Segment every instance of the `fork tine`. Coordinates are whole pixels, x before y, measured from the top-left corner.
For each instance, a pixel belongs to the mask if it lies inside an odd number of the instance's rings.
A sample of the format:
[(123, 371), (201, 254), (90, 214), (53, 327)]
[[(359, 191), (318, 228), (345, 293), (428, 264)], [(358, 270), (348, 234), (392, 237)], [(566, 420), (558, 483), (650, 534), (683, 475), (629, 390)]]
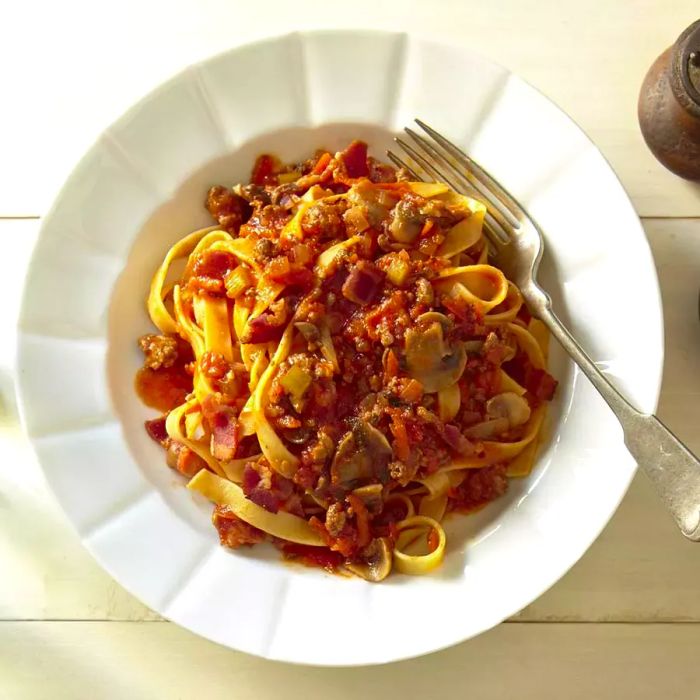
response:
[[(409, 128), (405, 128), (405, 131), (418, 146), (428, 153), (429, 156), (451, 172), (469, 189), (474, 190), (477, 194), (478, 198), (484, 200), (493, 216), (504, 230), (507, 231), (513, 227), (513, 223), (506, 215), (508, 211), (504, 209), (502, 204), (494, 194), (485, 189), (482, 183), (478, 188), (467, 175), (469, 174), (463, 172), (452, 163), (448, 159), (442, 152), (426, 139)], [(514, 226), (518, 226), (517, 221)]]
[[(434, 167), (423, 155), (419, 153), (410, 145), (397, 136), (393, 139), (402, 149), (418, 163), (423, 170), (437, 180), (443, 179), (443, 174)], [(447, 183), (452, 185), (453, 189), (459, 189), (452, 183)]]
[[(426, 158), (414, 148), (399, 137), (395, 137), (395, 142), (428, 174), (438, 181), (443, 181), (457, 191), (465, 189), (459, 184), (455, 183), (453, 179), (447, 176), (439, 170)], [(493, 236), (500, 240), (501, 243), (507, 243), (509, 239), (508, 224), (504, 225), (502, 222), (495, 218), (491, 212), (487, 210), (485, 220), (491, 229)], [(474, 189), (467, 180), (467, 189), (473, 191)], [(477, 193), (477, 197), (482, 197)]]
[[(498, 228), (494, 227), (494, 222), (487, 213), (482, 231), (489, 242), (493, 251), (498, 254), (508, 242), (507, 235)], [(390, 150), (386, 151), (387, 156), (397, 167), (406, 169), (417, 181), (424, 181), (424, 177), (420, 174), (405, 161)]]
[(402, 168), (406, 170), (410, 173), (412, 177), (419, 181), (423, 181), (424, 179), (421, 175), (406, 162), (390, 150), (387, 150), (386, 153), (387, 157), (399, 168)]
[(521, 207), (513, 197), (487, 172), (458, 147), (441, 134), (419, 119), (415, 119), (416, 123), (448, 153), (459, 162), (463, 163), (466, 169), (470, 171), (476, 179), (480, 179), (488, 190), (498, 196), (503, 205), (514, 220), (517, 227), (517, 217)]

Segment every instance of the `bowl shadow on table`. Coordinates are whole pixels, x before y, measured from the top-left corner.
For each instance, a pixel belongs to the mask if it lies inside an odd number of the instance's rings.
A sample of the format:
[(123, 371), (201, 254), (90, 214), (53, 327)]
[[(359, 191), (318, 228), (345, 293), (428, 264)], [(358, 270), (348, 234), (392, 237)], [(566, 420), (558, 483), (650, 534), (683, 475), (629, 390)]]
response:
[[(143, 361), (134, 339), (153, 330), (144, 305), (151, 277), (169, 247), (177, 240), (191, 231), (213, 224), (204, 206), (208, 187), (218, 183), (227, 185), (247, 180), (252, 162), (259, 153), (271, 152), (286, 160), (296, 160), (307, 156), (319, 146), (333, 150), (340, 149), (355, 137), (368, 140), (371, 154), (381, 158), (385, 149), (393, 145), (393, 133), (377, 126), (356, 124), (331, 124), (316, 128), (294, 128), (268, 134), (245, 144), (235, 152), (211, 161), (190, 175), (169, 199), (151, 214), (137, 235), (124, 269), (115, 287), (109, 313), (108, 375), (113, 402), (123, 425), (125, 439), (141, 471), (177, 514), (197, 530), (215, 539), (210, 524), (210, 506), (201, 499), (195, 499), (183, 488), (185, 481), (165, 466), (162, 451), (146, 436), (142, 421), (155, 417), (156, 413), (140, 404), (133, 390), (133, 377)], [(496, 532), (503, 517), (515, 511), (555, 461), (557, 427), (566, 416), (573, 383), (573, 367), (559, 348), (553, 345), (550, 354), (550, 371), (561, 382), (558, 395), (548, 413), (544, 437), (533, 472), (528, 478), (511, 480), (509, 489), (504, 497), (468, 517), (450, 516), (446, 524), (451, 551), (436, 577), (452, 579), (468, 564), (470, 549), (485, 541)], [(568, 316), (563, 302), (562, 283), (553, 259), (545, 252), (540, 275), (543, 286), (551, 294), (556, 308), (566, 322)], [(276, 552), (258, 551), (247, 555), (274, 565), (277, 558)]]

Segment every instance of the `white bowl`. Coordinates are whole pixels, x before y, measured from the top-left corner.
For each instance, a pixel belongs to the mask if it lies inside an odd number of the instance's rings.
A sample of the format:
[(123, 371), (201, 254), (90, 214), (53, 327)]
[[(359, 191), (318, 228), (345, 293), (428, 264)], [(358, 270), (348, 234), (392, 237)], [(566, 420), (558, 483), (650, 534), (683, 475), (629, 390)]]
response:
[(562, 381), (546, 428), (549, 436), (531, 478), (512, 482), (507, 495), (475, 515), (447, 520), (449, 550), (443, 568), (428, 577), (393, 576), (379, 585), (283, 563), (271, 546), (233, 552), (220, 547), (210, 520), (211, 506), (185, 490), (179, 477), (165, 466), (162, 451), (145, 435), (143, 420), (154, 415), (133, 394), (133, 376), (141, 360), (135, 339), (151, 328), (143, 305), (150, 277), (171, 242), (210, 221), (202, 204), (208, 185), (245, 180), (255, 155), (270, 150), (285, 159), (301, 158), (320, 146), (336, 149), (359, 136), (381, 157), (393, 134), (419, 116), (458, 142), (519, 198), (546, 232), (547, 247), (542, 280), (582, 344), (641, 409), (653, 411), (658, 394), (662, 362), (662, 321), (656, 276), (644, 234), (623, 189), (596, 148), (574, 123), (539, 93), (506, 70), (467, 51), (401, 34), (365, 32), (323, 32), (289, 35), (238, 48), (186, 70), (138, 103), (104, 133), (73, 172), (44, 222), (28, 274), (20, 322), (18, 382), (23, 422), (58, 500), (94, 557), (127, 589), (164, 616), (211, 640), (271, 659), (322, 665), (374, 664), (428, 653), (481, 633), (527, 605), (560, 578), (585, 551), (611, 517), (636, 468), (623, 445), (621, 428), (593, 388), (555, 348), (550, 371)]

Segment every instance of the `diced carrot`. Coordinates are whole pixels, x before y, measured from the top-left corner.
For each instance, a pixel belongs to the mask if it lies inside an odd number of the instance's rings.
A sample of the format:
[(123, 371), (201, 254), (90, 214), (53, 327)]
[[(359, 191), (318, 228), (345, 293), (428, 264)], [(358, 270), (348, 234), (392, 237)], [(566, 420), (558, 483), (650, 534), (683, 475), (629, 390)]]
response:
[(394, 436), (396, 444), (397, 457), (402, 461), (407, 461), (410, 456), (410, 447), (405, 422), (395, 415), (392, 420), (390, 428), (392, 433)]
[(358, 546), (363, 547), (370, 543), (371, 536), (369, 526), (369, 518), (367, 509), (361, 498), (351, 493), (347, 498), (348, 503), (352, 508), (355, 514), (358, 534)]
[(321, 174), (326, 168), (329, 164), (331, 160), (331, 154), (325, 151), (319, 158), (314, 167), (312, 171), (313, 174)]
[(398, 360), (393, 350), (389, 350), (387, 353), (385, 367), (385, 376), (387, 380), (398, 375), (399, 367)]
[(409, 403), (415, 403), (421, 399), (423, 395), (423, 385), (418, 380), (410, 379), (400, 394), (401, 399)]
[(434, 226), (434, 221), (431, 219), (427, 219), (424, 224), (421, 230), (420, 236), (423, 237), (428, 235), (433, 228)]

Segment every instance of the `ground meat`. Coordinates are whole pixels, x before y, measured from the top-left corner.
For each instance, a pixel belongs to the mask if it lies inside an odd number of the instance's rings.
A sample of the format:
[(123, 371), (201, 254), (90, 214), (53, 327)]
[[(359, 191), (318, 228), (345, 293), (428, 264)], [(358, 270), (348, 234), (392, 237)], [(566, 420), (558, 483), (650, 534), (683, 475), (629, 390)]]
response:
[(258, 261), (263, 263), (278, 254), (277, 246), (271, 239), (262, 238), (255, 242), (255, 256)]
[(343, 512), (341, 504), (336, 502), (330, 505), (326, 513), (325, 526), (330, 535), (334, 537), (338, 537), (345, 526), (347, 518), (345, 512)]
[(372, 182), (381, 183), (396, 182), (396, 169), (392, 166), (388, 164), (382, 163), (370, 156), (367, 160), (369, 167), (369, 178)]
[(304, 450), (302, 457), (303, 462), (307, 464), (321, 465), (325, 464), (332, 455), (334, 451), (335, 447), (333, 440), (325, 433), (320, 431), (318, 439)]
[(269, 196), (272, 204), (277, 205), (288, 206), (294, 203), (294, 197), (298, 196), (302, 193), (302, 189), (297, 182), (293, 182), (280, 185), (274, 188)]
[(422, 277), (421, 277), (416, 280), (416, 302), (419, 304), (431, 305), (434, 300), (434, 295), (432, 286), (428, 280)]
[(226, 507), (222, 507), (217, 505), (212, 515), (212, 521), (219, 534), (221, 544), (233, 548), (237, 548), (245, 545), (249, 546), (264, 541), (265, 535), (262, 531), (252, 526), (240, 519), (231, 511)]
[(178, 359), (178, 343), (176, 338), (171, 336), (152, 334), (148, 334), (141, 337), (138, 342), (140, 347), (144, 354), (144, 366), (151, 369), (155, 370), (172, 367)]
[(209, 190), (206, 202), (206, 207), (214, 219), (219, 223), (222, 228), (231, 233), (237, 234), (242, 223), (246, 221), (250, 214), (250, 206), (243, 198), (236, 194), (231, 190), (220, 185), (216, 185)]
[(257, 204), (263, 206), (269, 205), (271, 202), (270, 194), (263, 186), (254, 184), (250, 184), (246, 185), (236, 185), (233, 189), (234, 193), (241, 197), (247, 202), (253, 205)]
[(388, 225), (388, 232), (393, 240), (403, 244), (412, 243), (419, 235), (423, 226), (425, 219), (420, 210), (420, 203), (416, 198), (410, 197), (406, 197), (399, 202), (393, 210), (391, 214), (391, 219)]
[(320, 203), (309, 208), (302, 218), (301, 226), (304, 232), (307, 236), (312, 236), (321, 239), (344, 238), (344, 225), (341, 211), (335, 205)]
[(261, 208), (256, 208), (248, 220), (245, 224), (241, 235), (248, 235), (250, 234), (261, 235), (267, 238), (278, 237), (283, 228), (291, 217), (290, 213), (284, 206), (270, 204)]
[(287, 297), (272, 303), (267, 311), (254, 318), (247, 323), (240, 340), (244, 343), (260, 343), (278, 340), (282, 335), (288, 319), (291, 313), (291, 306)]
[(450, 493), (450, 501), (452, 506), (457, 509), (464, 509), (468, 510), (485, 504), (503, 495), (507, 489), (508, 481), (506, 474), (506, 467), (502, 464), (480, 469), (468, 470), (464, 481)]
[(212, 379), (220, 379), (224, 377), (231, 367), (229, 363), (222, 354), (211, 351), (205, 351), (202, 355), (200, 361), (200, 369), (205, 376)]
[(418, 464), (417, 460), (413, 460), (413, 464), (410, 465), (399, 460), (396, 460), (389, 463), (390, 476), (404, 486), (410, 482), (417, 472)]

